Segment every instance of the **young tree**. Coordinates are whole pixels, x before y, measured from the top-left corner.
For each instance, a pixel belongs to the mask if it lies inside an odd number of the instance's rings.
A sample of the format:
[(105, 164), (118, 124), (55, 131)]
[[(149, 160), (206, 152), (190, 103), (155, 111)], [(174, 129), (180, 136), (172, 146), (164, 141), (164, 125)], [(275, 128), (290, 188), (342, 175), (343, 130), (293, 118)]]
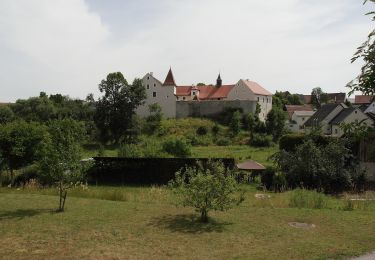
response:
[(47, 139), (42, 144), (39, 153), (40, 158), (38, 162), (41, 170), (41, 178), (47, 182), (56, 184), (59, 192), (59, 206), (58, 211), (64, 211), (68, 189), (78, 182), (82, 180), (82, 166), (80, 163), (81, 148), (80, 147), (79, 142), (84, 139), (84, 128), (82, 123), (69, 119), (50, 121), (48, 125), (48, 130), (49, 134)]
[(149, 105), (149, 109), (150, 115), (146, 118), (146, 122), (145, 129), (147, 133), (152, 134), (160, 127), (163, 116), (162, 109), (158, 103), (154, 103), (154, 104)]
[(277, 107), (273, 107), (269, 113), (268, 113), (266, 121), (267, 132), (273, 136), (273, 140), (276, 141), (281, 137), (284, 131), (286, 118), (284, 111)]
[(45, 127), (37, 123), (27, 123), (24, 121), (16, 121), (1, 125), (0, 129), (0, 162), (1, 168), (8, 168), (10, 171), (12, 184), (14, 180), (14, 170), (24, 167), (34, 162), (38, 158), (36, 151), (40, 144), (46, 137), (46, 131)]
[[(364, 95), (368, 95), (374, 97), (375, 95), (375, 30), (372, 30), (368, 36), (366, 41), (358, 48), (351, 61), (353, 63), (359, 59), (364, 61), (364, 64), (361, 69), (361, 72), (357, 78), (350, 82), (346, 85), (352, 90), (349, 93), (349, 95), (353, 94), (356, 91), (361, 91)], [(374, 22), (375, 20), (375, 12), (370, 12), (366, 15), (371, 15)], [(364, 4), (369, 1), (365, 0)], [(374, 0), (369, 0), (374, 3)]]
[(237, 136), (240, 132), (241, 128), (241, 115), (239, 111), (235, 111), (232, 116), (229, 126), (229, 128), (233, 136)]
[(321, 108), (322, 104), (328, 102), (328, 95), (322, 91), (323, 90), (319, 87), (315, 87), (317, 88), (313, 88), (311, 94), (311, 103), (317, 108)]
[(232, 172), (225, 168), (225, 166), (220, 162), (208, 161), (206, 166), (201, 163), (196, 167), (187, 168), (185, 171), (181, 170), (177, 172), (175, 180), (171, 181), (169, 184), (177, 198), (177, 203), (183, 206), (190, 206), (195, 208), (200, 214), (200, 220), (203, 222), (208, 222), (208, 215), (209, 211), (214, 210), (226, 211), (236, 205), (240, 204), (244, 199), (243, 193), (239, 193), (239, 186), (236, 181)]
[(94, 118), (97, 127), (100, 131), (101, 138), (105, 142), (111, 142), (118, 143), (124, 134), (131, 126), (132, 119), (136, 108), (143, 103), (146, 96), (145, 89), (140, 79), (135, 79), (130, 86), (122, 74), (123, 73), (118, 72), (114, 73), (110, 73), (99, 85), (99, 91), (105, 95), (100, 98), (96, 104), (96, 112)]

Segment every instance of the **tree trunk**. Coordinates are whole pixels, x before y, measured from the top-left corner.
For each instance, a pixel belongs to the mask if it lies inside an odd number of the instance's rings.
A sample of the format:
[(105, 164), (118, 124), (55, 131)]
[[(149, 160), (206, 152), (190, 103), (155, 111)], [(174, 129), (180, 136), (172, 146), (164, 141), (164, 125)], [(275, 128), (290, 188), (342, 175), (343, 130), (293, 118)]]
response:
[(60, 211), (64, 211), (66, 199), (67, 194), (67, 190), (65, 190), (63, 198), (62, 210)]
[(10, 185), (11, 184), (12, 187), (14, 184), (14, 173), (13, 168), (10, 168), (11, 181)]
[(208, 214), (207, 210), (201, 210), (201, 222), (206, 223), (208, 222)]

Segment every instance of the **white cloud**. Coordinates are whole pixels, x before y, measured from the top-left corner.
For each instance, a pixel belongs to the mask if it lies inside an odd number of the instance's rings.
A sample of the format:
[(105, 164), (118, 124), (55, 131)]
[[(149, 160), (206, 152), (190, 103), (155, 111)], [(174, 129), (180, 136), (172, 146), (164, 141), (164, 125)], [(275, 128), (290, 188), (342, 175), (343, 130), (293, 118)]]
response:
[[(129, 1), (122, 5), (123, 11), (119, 11), (117, 1), (106, 1), (96, 5), (92, 1), (74, 0), (49, 1), (45, 0), (2, 0), (0, 4), (0, 55), (5, 57), (0, 62), (4, 74), (0, 74), (0, 86), (7, 86), (0, 99), (13, 99), (35, 95), (42, 90), (52, 93), (58, 92), (83, 97), (90, 92), (96, 92), (98, 83), (108, 72), (122, 71), (129, 81), (151, 70), (162, 80), (171, 64), (178, 83), (185, 84), (201, 82), (212, 83), (220, 69), (225, 83), (232, 83), (241, 78), (251, 78), (272, 91), (279, 89), (308, 94), (312, 87), (320, 86), (327, 91), (346, 91), (345, 84), (359, 73), (359, 66), (348, 63), (354, 50), (365, 38), (371, 27), (370, 20), (362, 15), (369, 10), (355, 0), (279, 0), (261, 1), (191, 0), (187, 1), (161, 0), (156, 3), (148, 1)], [(103, 3), (108, 11), (104, 15)], [(110, 20), (115, 14), (117, 19)], [(149, 22), (143, 22), (150, 16)]]

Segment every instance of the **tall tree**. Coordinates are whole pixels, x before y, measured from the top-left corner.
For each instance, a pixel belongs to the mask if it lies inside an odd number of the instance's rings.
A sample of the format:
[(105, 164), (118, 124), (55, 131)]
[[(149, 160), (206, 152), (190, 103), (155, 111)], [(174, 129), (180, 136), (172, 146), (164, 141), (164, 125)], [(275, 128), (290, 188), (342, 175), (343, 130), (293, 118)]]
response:
[(327, 103), (328, 101), (328, 95), (319, 87), (315, 87), (317, 88), (313, 88), (311, 94), (311, 103), (317, 108), (321, 108), (322, 104)]
[[(362, 66), (360, 74), (353, 81), (349, 82), (347, 86), (351, 89), (349, 95), (353, 94), (355, 90), (356, 91), (361, 91), (363, 94), (375, 97), (375, 30), (372, 30), (368, 36), (366, 41), (362, 45), (357, 48), (357, 52), (354, 55), (351, 61), (353, 63), (359, 59), (364, 61), (364, 65)], [(371, 16), (373, 21), (375, 21), (375, 10), (366, 14)], [(374, 3), (375, 3), (375, 0), (369, 0)], [(365, 0), (364, 4), (369, 1), (367, 0)]]
[(284, 111), (277, 107), (273, 107), (269, 113), (268, 113), (266, 121), (267, 132), (273, 136), (273, 140), (275, 141), (279, 139), (282, 135), (284, 131), (285, 126), (286, 116)]
[(135, 114), (135, 109), (144, 102), (146, 95), (145, 89), (140, 79), (135, 79), (130, 86), (122, 74), (123, 73), (118, 72), (114, 73), (111, 73), (107, 75), (106, 79), (102, 80), (99, 86), (100, 92), (104, 94), (98, 101), (96, 105), (96, 110), (94, 118), (97, 127), (100, 131), (101, 141), (118, 143), (125, 133), (131, 128), (133, 115)]

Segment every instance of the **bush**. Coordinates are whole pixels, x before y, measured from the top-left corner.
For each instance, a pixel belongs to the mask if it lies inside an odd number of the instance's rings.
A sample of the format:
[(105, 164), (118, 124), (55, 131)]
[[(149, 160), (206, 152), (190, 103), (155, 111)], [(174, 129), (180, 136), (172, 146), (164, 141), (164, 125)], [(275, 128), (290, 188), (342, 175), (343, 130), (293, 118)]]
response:
[(273, 184), (273, 182), (276, 171), (273, 167), (267, 167), (261, 174), (261, 182), (264, 187), (268, 190), (270, 190), (272, 188)]
[(216, 144), (219, 146), (227, 146), (231, 144), (231, 140), (229, 138), (225, 137), (221, 137), (216, 140)]
[(216, 123), (212, 128), (211, 130), (212, 134), (216, 137), (218, 134), (220, 130), (220, 128)]
[(173, 155), (176, 157), (186, 158), (187, 157), (191, 155), (191, 148), (189, 144), (187, 143), (185, 139), (179, 138), (175, 138), (177, 139), (172, 139), (167, 141), (163, 143), (163, 150), (169, 154)]
[(198, 127), (198, 129), (196, 130), (196, 134), (199, 135), (205, 135), (209, 132), (208, 131), (207, 127), (203, 126), (202, 126)]
[(226, 109), (225, 107), (218, 117), (218, 120), (222, 125), (229, 126), (231, 121), (232, 121), (233, 115), (235, 112), (239, 112), (241, 115), (243, 112), (242, 108), (233, 108), (227, 107)]
[(143, 155), (142, 151), (139, 146), (134, 144), (124, 144), (120, 146), (118, 153), (118, 157), (135, 158), (144, 156)]
[(177, 198), (177, 204), (194, 207), (200, 214), (200, 218), (202, 222), (208, 222), (208, 211), (215, 210), (225, 211), (245, 200), (242, 192), (238, 197), (239, 186), (236, 181), (234, 175), (226, 169), (222, 162), (208, 161), (206, 165), (198, 164), (198, 167), (194, 167), (188, 168), (184, 171), (177, 172), (175, 180), (170, 182), (169, 184)]
[(17, 185), (23, 185), (32, 179), (38, 179), (40, 171), (37, 165), (30, 165), (20, 170), (20, 174), (17, 175), (14, 181), (14, 184)]
[(295, 151), (297, 146), (303, 144), (303, 143), (305, 139), (305, 135), (301, 134), (286, 134), (281, 137), (279, 141), (279, 146), (280, 150), (284, 150), (288, 152), (293, 152)]
[(327, 196), (323, 194), (316, 191), (310, 191), (303, 189), (298, 188), (290, 192), (289, 201), (289, 207), (300, 208), (321, 209), (326, 207), (328, 203), (328, 200)]
[(272, 186), (274, 191), (277, 192), (282, 192), (286, 189), (287, 185), (286, 177), (284, 173), (280, 172), (276, 172), (278, 173), (274, 174), (272, 181)]
[(271, 137), (264, 134), (253, 134), (252, 139), (250, 141), (250, 145), (257, 147), (270, 147), (272, 143), (272, 139)]

